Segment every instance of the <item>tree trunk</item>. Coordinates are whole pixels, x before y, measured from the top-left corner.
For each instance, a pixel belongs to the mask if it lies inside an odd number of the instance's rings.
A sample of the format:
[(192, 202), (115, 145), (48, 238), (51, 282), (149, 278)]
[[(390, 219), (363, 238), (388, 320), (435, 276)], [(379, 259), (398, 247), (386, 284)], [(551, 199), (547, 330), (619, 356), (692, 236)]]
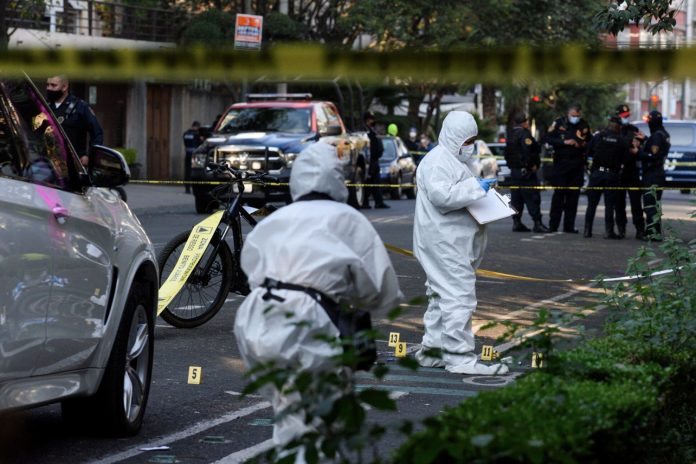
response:
[(496, 99), (496, 88), (488, 85), (482, 85), (482, 95), (483, 117), (486, 118), (494, 118), (497, 116)]
[(4, 51), (8, 49), (9, 39), (8, 27), (6, 18), (6, 14), (7, 4), (9, 0), (0, 0), (0, 51)]

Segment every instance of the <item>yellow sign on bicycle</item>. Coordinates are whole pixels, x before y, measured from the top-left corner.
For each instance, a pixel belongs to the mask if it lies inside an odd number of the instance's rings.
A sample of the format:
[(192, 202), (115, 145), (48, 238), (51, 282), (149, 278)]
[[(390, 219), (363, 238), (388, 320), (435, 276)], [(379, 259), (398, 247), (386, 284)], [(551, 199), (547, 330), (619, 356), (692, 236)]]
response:
[(180, 291), (202, 257), (221, 220), (224, 211), (221, 209), (194, 226), (188, 238), (181, 255), (179, 257), (176, 264), (167, 279), (162, 285), (159, 290), (157, 316), (163, 311)]

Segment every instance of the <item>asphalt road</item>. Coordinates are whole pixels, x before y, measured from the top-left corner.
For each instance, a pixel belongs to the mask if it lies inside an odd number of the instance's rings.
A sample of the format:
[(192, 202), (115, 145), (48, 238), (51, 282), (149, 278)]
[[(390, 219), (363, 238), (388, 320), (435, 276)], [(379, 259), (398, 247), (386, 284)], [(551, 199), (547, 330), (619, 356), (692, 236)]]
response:
[[(144, 426), (139, 436), (126, 439), (106, 439), (77, 433), (63, 426), (58, 405), (48, 406), (20, 413), (13, 433), (0, 439), (0, 462), (37, 463), (53, 462), (92, 463), (178, 462), (187, 463), (240, 462), (266, 447), (272, 431), (272, 409), (259, 397), (241, 397), (240, 393), (246, 384), (232, 329), (235, 310), (241, 300), (231, 294), (229, 301), (217, 316), (206, 325), (192, 330), (174, 329), (158, 318), (156, 330), (156, 350), (152, 389)], [(487, 321), (512, 320), (528, 325), (540, 308), (557, 309), (569, 315), (599, 301), (603, 292), (588, 280), (600, 275), (611, 277), (624, 275), (627, 261), (644, 243), (632, 239), (633, 230), (629, 224), (629, 238), (620, 241), (602, 239), (603, 218), (601, 206), (595, 221), (595, 238), (585, 239), (580, 235), (511, 233), (511, 221), (500, 221), (489, 226), (489, 243), (482, 269), (504, 273), (546, 279), (574, 279), (570, 282), (545, 281), (541, 282), (479, 276), (477, 286), (479, 305), (474, 321), (479, 344), (489, 344), (501, 349), (508, 347), (494, 338), (502, 333), (502, 328), (480, 329)], [(448, 374), (442, 370), (424, 369), (414, 373), (396, 367), (386, 343), (380, 343), (380, 361), (392, 367), (391, 374), (380, 383), (367, 374), (359, 374), (359, 386), (373, 385), (394, 392), (399, 410), (392, 414), (372, 414), (372, 419), (394, 428), (400, 420), (419, 421), (484, 390), (500, 388), (529, 368), (529, 354), (514, 359), (512, 373), (495, 379)], [(192, 196), (190, 208), (144, 207), (137, 209), (140, 220), (158, 249), (170, 238), (201, 220), (203, 216), (194, 214)], [(364, 212), (385, 242), (406, 249), (411, 249), (414, 201), (392, 201), (390, 210), (369, 210)], [(382, 313), (372, 317), (382, 333), (397, 332), (413, 351), (421, 339), (423, 306), (405, 304), (403, 315), (393, 324), (388, 323)], [(663, 200), (667, 222), (675, 228), (674, 233), (688, 240), (696, 238), (696, 220), (687, 217), (696, 207), (688, 202), (694, 197), (668, 191)], [(390, 254), (407, 300), (424, 294), (424, 274), (414, 259), (398, 254)], [(202, 384), (187, 385), (188, 366), (202, 367)], [(397, 433), (390, 435), (382, 449), (385, 454), (401, 440)], [(597, 328), (601, 313), (584, 321), (590, 329)], [(582, 197), (577, 226), (581, 229), (586, 200)], [(542, 210), (547, 213), (550, 193), (544, 192)], [(135, 204), (134, 195), (143, 193), (136, 189), (128, 193)], [(160, 450), (144, 450), (156, 446), (168, 447)]]

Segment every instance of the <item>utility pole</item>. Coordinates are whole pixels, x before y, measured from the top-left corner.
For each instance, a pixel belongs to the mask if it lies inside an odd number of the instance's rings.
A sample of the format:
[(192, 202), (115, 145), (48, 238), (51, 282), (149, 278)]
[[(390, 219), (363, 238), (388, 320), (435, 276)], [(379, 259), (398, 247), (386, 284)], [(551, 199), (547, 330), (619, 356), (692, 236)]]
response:
[[(289, 13), (289, 4), (288, 0), (280, 0), (279, 5), (279, 11), (281, 14), (288, 15)], [(277, 86), (277, 93), (281, 94), (285, 94), (288, 92), (287, 87), (287, 83), (279, 83)]]

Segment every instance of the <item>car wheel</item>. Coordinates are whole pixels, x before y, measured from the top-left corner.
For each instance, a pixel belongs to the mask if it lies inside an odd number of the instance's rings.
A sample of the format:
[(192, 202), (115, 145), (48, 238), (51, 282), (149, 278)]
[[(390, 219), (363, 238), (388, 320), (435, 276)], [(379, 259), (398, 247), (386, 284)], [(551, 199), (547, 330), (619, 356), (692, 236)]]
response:
[(70, 424), (86, 430), (94, 430), (115, 436), (130, 436), (136, 434), (141, 427), (149, 394), (154, 352), (154, 309), (150, 298), (143, 284), (135, 282), (132, 287), (127, 300), (108, 362), (97, 393), (91, 397), (67, 400), (62, 403), (62, 413), (65, 420)]
[(262, 199), (249, 199), (244, 201), (250, 207), (259, 209), (266, 205), (266, 201)]
[(218, 204), (209, 194), (206, 193), (201, 195), (195, 195), (195, 206), (197, 214), (209, 214), (213, 212), (217, 208)]
[(399, 172), (396, 183), (397, 187), (390, 187), (390, 196), (392, 200), (399, 200), (401, 197), (403, 193), (402, 187), (401, 186), (403, 182), (402, 181), (402, 176)]
[(360, 208), (364, 205), (365, 191), (363, 185), (365, 181), (364, 175), (364, 171), (362, 166), (358, 165), (355, 169), (353, 181), (354, 184), (358, 184), (359, 186), (349, 187), (349, 195), (348, 204), (356, 208)]

